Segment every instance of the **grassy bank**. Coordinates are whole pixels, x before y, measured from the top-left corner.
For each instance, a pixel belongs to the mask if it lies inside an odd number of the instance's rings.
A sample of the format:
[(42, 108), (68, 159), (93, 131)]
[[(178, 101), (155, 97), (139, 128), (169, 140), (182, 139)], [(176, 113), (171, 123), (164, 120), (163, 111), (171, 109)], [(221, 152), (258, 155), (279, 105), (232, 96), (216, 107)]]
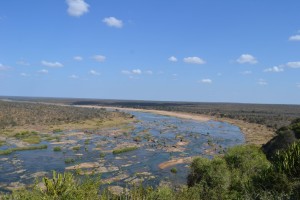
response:
[(40, 145), (38, 146), (34, 146), (22, 147), (12, 148), (5, 150), (0, 150), (0, 155), (7, 155), (17, 151), (33, 150), (43, 149), (47, 149), (47, 145)]
[(131, 147), (127, 147), (113, 150), (112, 154), (113, 153), (114, 154), (119, 154), (127, 152), (136, 150), (137, 149), (139, 148), (137, 146), (133, 146)]

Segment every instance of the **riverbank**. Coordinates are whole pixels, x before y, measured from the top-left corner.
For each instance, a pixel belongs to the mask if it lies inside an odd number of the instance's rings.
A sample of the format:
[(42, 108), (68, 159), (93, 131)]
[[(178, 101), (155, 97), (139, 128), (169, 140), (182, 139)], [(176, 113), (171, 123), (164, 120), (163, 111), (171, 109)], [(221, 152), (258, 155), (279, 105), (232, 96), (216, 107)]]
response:
[(228, 118), (220, 118), (207, 115), (191, 114), (192, 113), (175, 112), (169, 111), (144, 109), (130, 108), (113, 107), (99, 106), (78, 106), (80, 107), (95, 108), (116, 109), (122, 111), (131, 111), (146, 112), (151, 113), (168, 116), (181, 118), (184, 119), (190, 119), (200, 121), (207, 121), (212, 120), (226, 122), (234, 125), (240, 127), (241, 131), (245, 136), (246, 142), (248, 144), (252, 144), (260, 146), (266, 143), (272, 138), (273, 138), (275, 134), (274, 130), (263, 125), (252, 123), (246, 122), (241, 120), (237, 120)]

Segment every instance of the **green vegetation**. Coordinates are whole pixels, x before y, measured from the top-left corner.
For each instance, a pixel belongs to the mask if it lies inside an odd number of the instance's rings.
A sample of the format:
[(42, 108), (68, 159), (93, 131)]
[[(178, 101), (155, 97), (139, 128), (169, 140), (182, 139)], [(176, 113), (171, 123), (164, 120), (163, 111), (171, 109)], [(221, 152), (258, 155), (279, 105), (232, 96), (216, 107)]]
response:
[(67, 164), (70, 164), (75, 162), (75, 159), (71, 158), (66, 158), (64, 162)]
[(84, 142), (85, 146), (86, 145), (90, 144), (90, 139), (86, 139)]
[(100, 154), (100, 158), (103, 158), (107, 155), (105, 153), (101, 152)]
[[(72, 174), (68, 173), (61, 174), (53, 173), (53, 178), (43, 178), (45, 189), (40, 189), (37, 185), (31, 190), (22, 189), (24, 190), (15, 191), (10, 195), (3, 196), (3, 199), (54, 199), (99, 199), (103, 200), (114, 199), (130, 199), (135, 200), (144, 199), (148, 200), (157, 199), (191, 200), (196, 199), (210, 199), (214, 200), (225, 199), (259, 199), (263, 200), (276, 199), (299, 199), (300, 195), (299, 191), (300, 187), (299, 178), (299, 173), (292, 168), (298, 169), (296, 165), (292, 166), (293, 159), (279, 159), (285, 157), (285, 155), (290, 155), (299, 156), (293, 152), (298, 150), (300, 143), (297, 143), (295, 147), (291, 147), (287, 150), (278, 153), (279, 158), (277, 162), (269, 162), (264, 154), (258, 147), (252, 146), (237, 146), (232, 148), (222, 157), (217, 156), (211, 160), (199, 157), (193, 160), (188, 178), (188, 187), (177, 188), (176, 190), (166, 186), (155, 189), (151, 187), (146, 187), (142, 186), (130, 188), (129, 192), (124, 192), (118, 195), (112, 194), (107, 187), (99, 190), (101, 181), (88, 176), (84, 179), (77, 180)], [(278, 167), (285, 165), (284, 162), (288, 165), (293, 167), (286, 169)], [(75, 161), (70, 158), (70, 163)]]
[(33, 150), (44, 149), (48, 148), (47, 147), (47, 145), (42, 145), (38, 146), (34, 146), (22, 147), (18, 147), (5, 150), (0, 150), (0, 155), (7, 155), (17, 151)]
[(22, 131), (18, 133), (14, 136), (14, 137), (25, 142), (32, 144), (37, 144), (41, 142), (41, 139), (37, 132), (33, 131), (29, 132), (31, 131)]
[(0, 147), (4, 145), (5, 144), (7, 143), (5, 141), (1, 141), (0, 139)]
[(132, 139), (136, 142), (141, 142), (142, 141), (142, 137), (140, 136), (136, 136)]
[(63, 131), (64, 130), (59, 129), (55, 129), (51, 132), (55, 133), (59, 133)]
[(176, 174), (177, 172), (177, 168), (171, 168), (170, 172)]
[(57, 152), (62, 150), (61, 147), (57, 147), (59, 146), (55, 147), (54, 146), (53, 151), (56, 151)]
[[(131, 188), (128, 192), (117, 195), (112, 194), (107, 188), (99, 190), (101, 181), (98, 179), (94, 179), (87, 177), (83, 180), (79, 181), (70, 173), (59, 174), (53, 173), (53, 178), (44, 178), (43, 182), (46, 188), (42, 190), (36, 186), (30, 191), (26, 190), (14, 191), (12, 195), (7, 195), (4, 199), (92, 199), (150, 199), (172, 199), (179, 200), (202, 199), (295, 199), (299, 198), (298, 190), (300, 186), (294, 184), (283, 174), (276, 171), (268, 161), (264, 155), (258, 148), (251, 146), (239, 146), (233, 148), (224, 158), (216, 157), (211, 160), (204, 158), (198, 158), (194, 159), (191, 165), (191, 171), (188, 178), (188, 187), (184, 187), (174, 190), (166, 186), (157, 188), (139, 186)], [(251, 154), (246, 158), (242, 158), (250, 152)], [(252, 157), (253, 161), (249, 162), (248, 157)]]
[(78, 151), (79, 151), (81, 147), (82, 146), (75, 146), (71, 148), (73, 149), (71, 150)]
[(118, 154), (127, 152), (136, 150), (137, 149), (139, 148), (137, 146), (133, 146), (131, 147), (127, 147), (119, 149), (112, 150), (114, 151), (111, 153), (115, 154)]

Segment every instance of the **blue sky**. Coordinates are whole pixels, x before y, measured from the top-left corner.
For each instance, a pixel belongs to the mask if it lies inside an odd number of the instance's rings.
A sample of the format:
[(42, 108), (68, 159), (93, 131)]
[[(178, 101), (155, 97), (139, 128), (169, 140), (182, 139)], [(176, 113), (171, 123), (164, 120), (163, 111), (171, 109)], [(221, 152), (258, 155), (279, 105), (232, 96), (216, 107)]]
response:
[(93, 0), (25, 0), (1, 0), (0, 5), (0, 95), (17, 96), (66, 97), (113, 99), (163, 100), (180, 101), (270, 103), (300, 104), (300, 0), (279, 1), (262, 0), (206, 0), (166, 1), (156, 0), (151, 1), (141, 0)]

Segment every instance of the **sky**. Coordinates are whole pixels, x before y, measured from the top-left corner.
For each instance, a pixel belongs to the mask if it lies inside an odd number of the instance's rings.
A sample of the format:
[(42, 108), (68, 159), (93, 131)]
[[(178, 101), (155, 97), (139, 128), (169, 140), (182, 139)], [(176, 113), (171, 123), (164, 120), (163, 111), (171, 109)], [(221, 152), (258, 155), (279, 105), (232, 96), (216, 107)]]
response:
[(284, 104), (300, 104), (300, 0), (279, 1), (269, 0), (163, 0), (22, 0), (0, 0), (0, 96), (68, 97), (83, 98), (175, 101), (214, 102), (267, 103)]

